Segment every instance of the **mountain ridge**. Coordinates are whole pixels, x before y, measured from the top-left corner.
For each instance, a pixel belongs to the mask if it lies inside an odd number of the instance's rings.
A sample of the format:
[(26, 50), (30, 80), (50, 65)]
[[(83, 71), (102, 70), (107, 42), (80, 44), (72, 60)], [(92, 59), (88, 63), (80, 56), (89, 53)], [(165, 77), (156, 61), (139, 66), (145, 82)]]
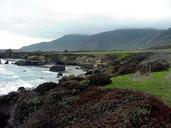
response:
[(118, 29), (111, 31), (107, 31), (91, 35), (75, 34), (71, 34), (65, 35), (57, 39), (53, 40), (49, 42), (43, 42), (26, 46), (21, 48), (20, 51), (60, 51), (67, 50), (71, 51), (86, 50), (128, 50), (143, 49), (147, 49), (153, 47), (153, 48), (157, 46), (164, 46), (171, 45), (171, 30), (169, 29), (164, 30), (148, 28), (142, 29), (137, 29), (139, 28), (133, 29), (134, 28), (130, 29)]

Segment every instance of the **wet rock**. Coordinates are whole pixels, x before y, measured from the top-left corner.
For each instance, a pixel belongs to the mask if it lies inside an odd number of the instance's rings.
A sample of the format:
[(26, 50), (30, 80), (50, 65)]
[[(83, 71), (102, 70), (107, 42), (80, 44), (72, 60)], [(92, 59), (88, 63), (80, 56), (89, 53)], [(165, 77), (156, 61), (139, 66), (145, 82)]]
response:
[(58, 78), (62, 76), (63, 76), (62, 72), (59, 72), (57, 75)]
[(29, 61), (25, 60), (21, 60), (16, 62), (15, 61), (15, 65), (22, 66), (38, 66), (39, 65), (37, 61)]
[(65, 66), (63, 65), (58, 65), (50, 67), (50, 70), (48, 71), (56, 72), (65, 71)]
[(5, 64), (9, 64), (9, 61), (6, 61)]
[(56, 60), (54, 61), (55, 65), (64, 65), (64, 63), (63, 62), (59, 60)]
[(19, 92), (23, 92), (27, 90), (23, 87), (19, 87), (17, 91)]
[(80, 67), (76, 67), (75, 69), (80, 69)]

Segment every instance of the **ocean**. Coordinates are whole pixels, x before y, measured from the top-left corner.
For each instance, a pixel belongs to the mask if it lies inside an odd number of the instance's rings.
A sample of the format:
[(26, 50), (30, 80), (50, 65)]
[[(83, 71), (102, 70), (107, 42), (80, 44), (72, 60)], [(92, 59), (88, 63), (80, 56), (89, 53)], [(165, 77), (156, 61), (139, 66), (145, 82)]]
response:
[[(17, 91), (19, 87), (31, 88), (35, 88), (36, 87), (40, 84), (46, 82), (59, 82), (57, 81), (61, 78), (57, 78), (57, 73), (53, 72), (50, 72), (48, 68), (39, 67), (29, 66), (19, 66), (12, 64), (15, 60), (9, 61), (9, 64), (4, 64), (6, 60), (0, 59), (2, 63), (1, 65), (0, 63), (0, 95), (3, 95), (13, 91)], [(72, 75), (72, 74), (77, 76), (78, 75), (86, 73), (80, 69), (75, 68), (78, 66), (66, 66), (66, 71), (62, 74), (65, 76)]]

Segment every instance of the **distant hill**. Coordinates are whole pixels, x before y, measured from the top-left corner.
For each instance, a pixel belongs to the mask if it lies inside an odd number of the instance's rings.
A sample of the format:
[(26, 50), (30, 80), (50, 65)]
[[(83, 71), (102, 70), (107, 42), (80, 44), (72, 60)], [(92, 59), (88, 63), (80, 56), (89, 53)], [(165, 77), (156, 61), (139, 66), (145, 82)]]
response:
[(167, 29), (169, 30), (165, 30), (161, 32), (159, 36), (156, 36), (158, 37), (153, 40), (154, 44), (153, 47), (156, 48), (161, 48), (159, 47), (164, 48), (170, 48), (171, 46), (171, 29)]
[(171, 29), (166, 30), (148, 29), (119, 29), (117, 30), (104, 32), (92, 35), (82, 35), (76, 34), (66, 35), (58, 39), (48, 42), (44, 42), (27, 46), (24, 47), (19, 50), (23, 51), (60, 51), (67, 50), (71, 51), (84, 50), (128, 50), (143, 49), (159, 47), (166, 46), (170, 46), (171, 44)]

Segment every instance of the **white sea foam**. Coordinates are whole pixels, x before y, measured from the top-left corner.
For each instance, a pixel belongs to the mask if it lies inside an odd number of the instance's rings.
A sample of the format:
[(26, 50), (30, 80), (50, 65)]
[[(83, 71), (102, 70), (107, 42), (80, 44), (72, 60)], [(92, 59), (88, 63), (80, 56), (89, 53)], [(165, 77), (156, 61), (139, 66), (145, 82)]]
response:
[[(31, 88), (36, 87), (40, 84), (46, 82), (50, 82), (50, 81), (54, 82), (58, 82), (59, 78), (57, 78), (57, 73), (53, 72), (50, 72), (48, 68), (32, 67), (26, 67), (18, 66), (10, 64), (9, 65), (1, 64), (0, 65), (0, 95), (6, 94), (12, 91), (17, 91), (19, 87)], [(64, 76), (67, 75), (67, 76), (72, 74), (77, 75), (85, 73), (82, 70), (78, 69), (77, 70), (75, 66), (68, 66), (67, 65), (66, 70), (63, 74)]]
[(3, 65), (1, 68), (0, 66), (0, 75), (13, 75), (15, 74), (11, 71), (5, 69)]
[(1, 82), (0, 85), (0, 93), (1, 95), (6, 94), (13, 91), (17, 91), (19, 87), (31, 88), (34, 86), (32, 85), (27, 82), (20, 79), (19, 80), (7, 82)]

